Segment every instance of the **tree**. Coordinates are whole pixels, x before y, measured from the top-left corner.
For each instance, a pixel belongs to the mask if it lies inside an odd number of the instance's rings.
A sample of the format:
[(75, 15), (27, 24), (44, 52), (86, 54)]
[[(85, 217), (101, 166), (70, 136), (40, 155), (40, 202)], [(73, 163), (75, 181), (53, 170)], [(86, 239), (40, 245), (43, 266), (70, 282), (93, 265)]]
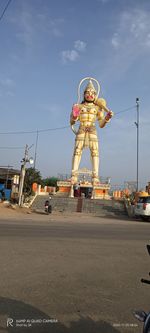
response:
[(52, 186), (56, 187), (57, 185), (58, 178), (54, 177), (48, 177), (42, 180), (44, 186)]
[(26, 169), (26, 172), (24, 182), (24, 192), (28, 195), (30, 195), (32, 192), (32, 184), (35, 183), (42, 184), (42, 178), (40, 173), (41, 172), (37, 170), (31, 167), (31, 168)]

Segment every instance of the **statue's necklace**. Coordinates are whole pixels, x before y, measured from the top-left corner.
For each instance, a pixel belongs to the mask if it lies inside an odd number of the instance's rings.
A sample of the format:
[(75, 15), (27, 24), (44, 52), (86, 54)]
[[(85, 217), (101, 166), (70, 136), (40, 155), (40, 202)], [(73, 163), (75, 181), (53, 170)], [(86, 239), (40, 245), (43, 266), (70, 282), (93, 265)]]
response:
[(90, 110), (94, 105), (93, 103), (89, 105), (87, 104), (85, 104), (85, 107)]

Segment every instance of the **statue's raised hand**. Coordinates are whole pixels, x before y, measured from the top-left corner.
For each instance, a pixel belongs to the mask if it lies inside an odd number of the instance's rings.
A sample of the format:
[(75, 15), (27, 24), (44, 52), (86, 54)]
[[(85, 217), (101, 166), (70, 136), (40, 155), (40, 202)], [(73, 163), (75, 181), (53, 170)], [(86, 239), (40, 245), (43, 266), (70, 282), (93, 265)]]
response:
[(75, 119), (79, 116), (80, 112), (80, 110), (78, 104), (74, 104), (72, 108), (72, 111), (74, 119)]
[(112, 118), (113, 114), (112, 110), (111, 112), (110, 110), (105, 117), (105, 120), (108, 121)]

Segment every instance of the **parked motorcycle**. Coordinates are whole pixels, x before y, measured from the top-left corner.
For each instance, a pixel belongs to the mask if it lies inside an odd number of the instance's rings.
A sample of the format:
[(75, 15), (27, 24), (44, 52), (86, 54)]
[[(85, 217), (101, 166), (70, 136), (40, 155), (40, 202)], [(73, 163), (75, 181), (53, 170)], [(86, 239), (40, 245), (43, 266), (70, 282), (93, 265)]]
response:
[[(150, 333), (150, 312), (146, 313), (146, 312), (142, 310), (140, 311), (136, 311), (135, 310), (134, 315), (139, 321), (143, 322), (143, 333)], [(141, 282), (143, 283), (150, 284), (150, 280), (146, 279), (143, 279), (142, 277)], [(147, 245), (147, 249), (149, 256), (150, 254), (150, 245)], [(149, 274), (150, 276), (150, 271)]]

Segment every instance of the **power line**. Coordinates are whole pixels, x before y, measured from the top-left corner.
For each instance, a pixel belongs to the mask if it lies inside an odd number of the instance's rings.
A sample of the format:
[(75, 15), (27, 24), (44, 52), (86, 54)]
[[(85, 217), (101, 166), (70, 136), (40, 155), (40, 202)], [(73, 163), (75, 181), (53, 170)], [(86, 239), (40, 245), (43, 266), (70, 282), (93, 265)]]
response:
[[(62, 127), (51, 128), (45, 129), (34, 130), (28, 131), (22, 131), (6, 132), (0, 132), (0, 135), (11, 135), (20, 134), (18, 135), (23, 134), (35, 134), (36, 132), (36, 135), (38, 130), (38, 133), (53, 131), (66, 129), (71, 127), (69, 126), (64, 126)], [(135, 109), (136, 106), (132, 106), (132, 107), (127, 108), (120, 111), (116, 113), (114, 113), (114, 117), (115, 116), (121, 113), (126, 112), (132, 109)]]
[[(56, 128), (44, 129), (38, 130), (38, 132), (45, 132), (50, 131), (59, 130), (63, 129), (70, 128), (70, 126), (65, 126), (63, 127)], [(34, 131), (34, 134), (36, 132), (37, 134), (37, 131)]]
[[(37, 130), (32, 130), (34, 131), (23, 131), (7, 132), (0, 132), (0, 135), (9, 134), (32, 134), (37, 133)], [(40, 129), (38, 130), (39, 134), (41, 132), (46, 132), (51, 131), (60, 130), (68, 128), (70, 128), (70, 126), (65, 126), (63, 127), (54, 128), (44, 129)]]
[(10, 4), (12, 0), (9, 0), (6, 5), (1, 15), (0, 16), (0, 21), (1, 21), (4, 15)]
[(24, 149), (24, 147), (0, 147), (0, 149)]
[(113, 114), (116, 115), (117, 115), (121, 113), (126, 112), (132, 109), (135, 109), (136, 108), (135, 104), (134, 106), (128, 108), (120, 111), (116, 113)]

